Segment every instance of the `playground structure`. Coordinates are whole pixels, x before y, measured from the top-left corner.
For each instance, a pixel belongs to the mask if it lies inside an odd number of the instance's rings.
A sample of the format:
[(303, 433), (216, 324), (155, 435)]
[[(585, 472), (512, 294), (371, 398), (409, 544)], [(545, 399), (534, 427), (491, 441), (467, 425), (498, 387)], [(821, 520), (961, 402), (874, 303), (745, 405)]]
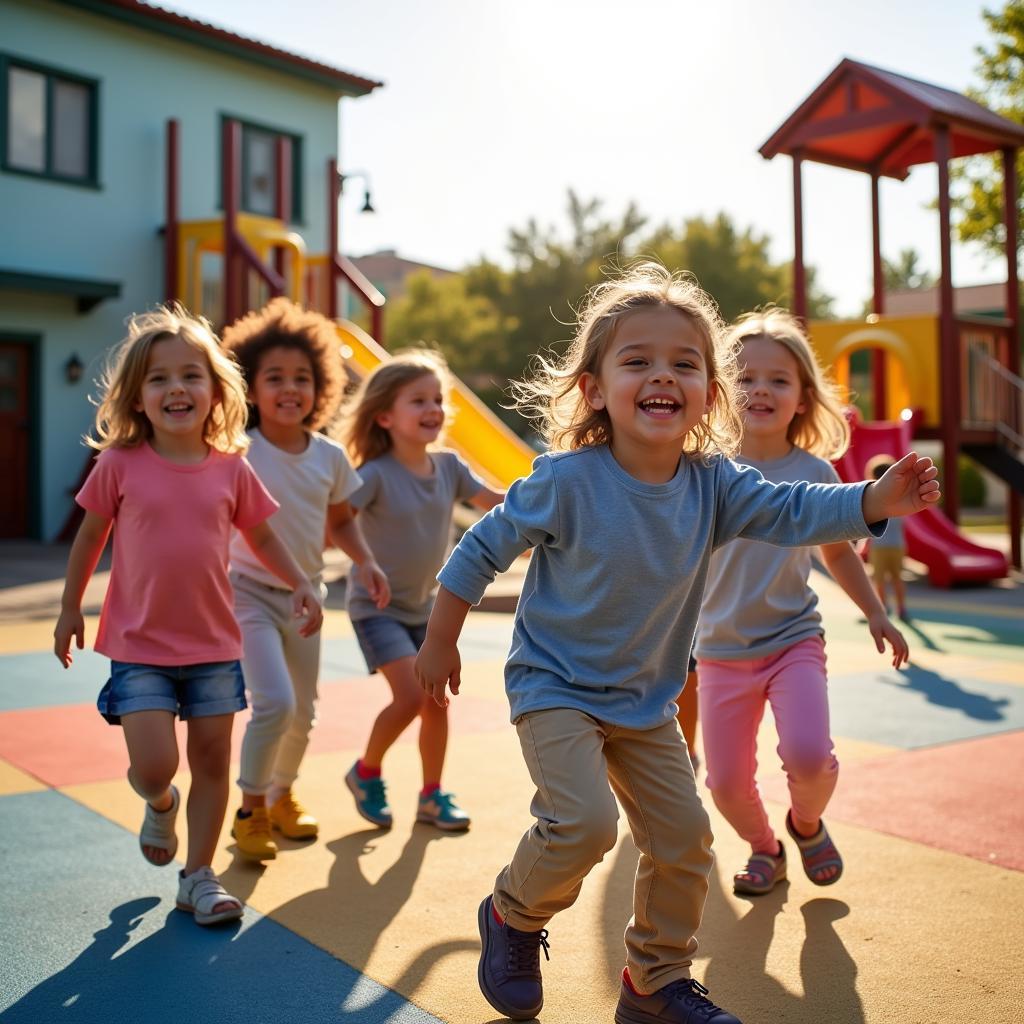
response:
[[(311, 255), (302, 236), (290, 230), (291, 158), (289, 139), (277, 139), (275, 217), (257, 215), (239, 211), (240, 149), (240, 124), (226, 119), (222, 131), (223, 217), (185, 222), (178, 217), (179, 165), (179, 130), (177, 120), (170, 119), (166, 131), (165, 297), (168, 302), (177, 300), (216, 323), (229, 323), (272, 298), (281, 295), (324, 314), (336, 322), (341, 353), (351, 378), (357, 381), (390, 356), (383, 346), (385, 296), (337, 249), (340, 178), (334, 158), (327, 165), (328, 213), (326, 252)], [(490, 484), (505, 489), (517, 478), (528, 475), (535, 452), (488, 409), (466, 385), (456, 379), (452, 399), (456, 414), (445, 438)], [(338, 295), (342, 282), (366, 308), (371, 332), (338, 317)]]
[[(845, 58), (760, 148), (766, 160), (785, 152), (793, 161), (794, 231), (794, 312), (807, 320), (807, 293), (803, 246), (801, 169), (806, 160), (870, 174), (873, 265), (873, 313), (865, 320), (809, 323), (810, 337), (823, 364), (832, 368), (840, 384), (849, 387), (849, 361), (854, 352), (868, 349), (871, 358), (873, 422), (855, 427), (851, 453), (836, 466), (847, 479), (863, 479), (866, 458), (884, 451), (897, 457), (910, 448), (911, 438), (942, 441), (944, 511), (916, 517), (907, 526), (910, 555), (928, 564), (930, 580), (940, 587), (1003, 577), (1009, 569), (1002, 554), (972, 544), (955, 528), (961, 512), (956, 454), (963, 451), (1006, 482), (1012, 565), (1021, 568), (1021, 494), (1024, 490), (1024, 382), (1020, 375), (1020, 300), (1017, 260), (1016, 156), (1024, 141), (1024, 128), (955, 92)], [(952, 158), (1000, 151), (1003, 169), (1007, 274), (1004, 317), (968, 317), (955, 314), (952, 279), (949, 163)], [(940, 257), (939, 316), (886, 317), (878, 187), (882, 176), (904, 181), (913, 165), (937, 163)]]

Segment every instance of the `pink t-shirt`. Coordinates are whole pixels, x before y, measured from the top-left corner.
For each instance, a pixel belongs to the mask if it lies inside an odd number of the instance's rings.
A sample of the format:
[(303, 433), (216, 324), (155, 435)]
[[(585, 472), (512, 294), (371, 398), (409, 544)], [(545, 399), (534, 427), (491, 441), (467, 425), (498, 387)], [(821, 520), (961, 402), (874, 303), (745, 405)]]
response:
[(163, 459), (147, 443), (134, 448), (112, 448), (102, 451), (76, 500), (84, 509), (114, 521), (112, 570), (94, 648), (114, 660), (157, 665), (187, 665), (234, 660), (241, 658), (241, 634), (233, 612), (233, 597), (228, 575), (228, 552), (232, 526), (244, 530), (263, 522), (278, 508), (245, 458), (212, 450), (202, 463), (183, 465)]

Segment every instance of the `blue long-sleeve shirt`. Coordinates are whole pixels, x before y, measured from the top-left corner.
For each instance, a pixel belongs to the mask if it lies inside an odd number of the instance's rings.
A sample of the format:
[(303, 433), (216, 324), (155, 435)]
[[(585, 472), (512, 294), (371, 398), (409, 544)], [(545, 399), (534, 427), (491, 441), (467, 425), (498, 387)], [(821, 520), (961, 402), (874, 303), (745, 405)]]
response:
[(605, 444), (538, 457), (529, 476), (511, 485), (503, 504), (493, 509), (465, 534), (437, 577), (454, 595), (476, 605), (490, 582), (528, 546), (534, 549), (517, 609), (505, 675), (513, 722), (527, 712), (557, 707), (578, 709), (604, 722), (636, 729), (654, 728), (675, 715), (712, 550), (739, 536), (790, 546), (854, 539), (879, 529), (866, 526), (861, 509), (864, 484), (769, 483), (755, 470), (718, 456), (707, 462), (683, 457), (674, 478), (660, 485), (635, 480), (620, 467)]

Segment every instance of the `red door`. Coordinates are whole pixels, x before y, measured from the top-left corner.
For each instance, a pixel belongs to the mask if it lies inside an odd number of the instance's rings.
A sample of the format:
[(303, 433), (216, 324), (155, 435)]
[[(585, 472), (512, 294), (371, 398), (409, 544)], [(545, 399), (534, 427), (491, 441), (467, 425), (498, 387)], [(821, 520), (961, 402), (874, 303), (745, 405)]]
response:
[(0, 538), (22, 538), (28, 535), (30, 412), (30, 349), (26, 345), (0, 342), (0, 480), (4, 497), (0, 502)]

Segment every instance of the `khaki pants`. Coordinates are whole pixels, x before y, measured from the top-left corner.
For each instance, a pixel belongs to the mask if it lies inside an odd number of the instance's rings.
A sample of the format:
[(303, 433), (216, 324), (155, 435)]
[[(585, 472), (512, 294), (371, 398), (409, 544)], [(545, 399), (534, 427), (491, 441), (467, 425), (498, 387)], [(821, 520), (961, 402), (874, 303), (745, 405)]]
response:
[(494, 896), (495, 906), (512, 927), (533, 932), (544, 927), (553, 915), (573, 904), (588, 873), (616, 845), (618, 813), (613, 791), (625, 811), (636, 847), (640, 852), (634, 890), (633, 915), (625, 931), (626, 959), (633, 985), (645, 995), (687, 976), (697, 945), (694, 935), (701, 920), (712, 863), (710, 822), (699, 798), (689, 757), (675, 719), (651, 730), (639, 731), (608, 725), (576, 709), (553, 709), (527, 714), (516, 723), (521, 745), (536, 791), (530, 810), (537, 819), (521, 840), (511, 863), (497, 876)]

